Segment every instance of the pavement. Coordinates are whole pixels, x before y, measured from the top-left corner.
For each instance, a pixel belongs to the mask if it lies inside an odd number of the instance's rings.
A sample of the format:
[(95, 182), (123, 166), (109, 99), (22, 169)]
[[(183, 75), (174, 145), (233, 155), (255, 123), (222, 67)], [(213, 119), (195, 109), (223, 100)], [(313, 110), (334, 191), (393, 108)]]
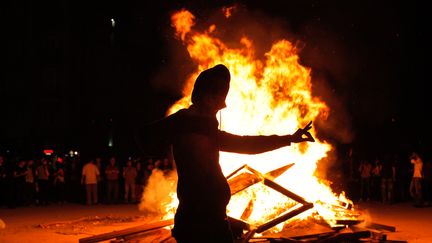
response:
[[(3, 230), (0, 226), (0, 242), (11, 243), (41, 243), (46, 242), (67, 243), (78, 242), (79, 239), (95, 235), (137, 226), (157, 220), (152, 216), (140, 211), (137, 204), (99, 205), (89, 206), (78, 204), (67, 204), (60, 205), (54, 204), (48, 206), (20, 207), (14, 209), (0, 208), (0, 218), (4, 225)], [(388, 240), (393, 240), (406, 241), (410, 243), (421, 243), (432, 242), (432, 207), (415, 207), (410, 203), (383, 204), (378, 202), (363, 202), (354, 205), (356, 208), (361, 211), (370, 222), (391, 226), (396, 228), (396, 232), (386, 232)]]

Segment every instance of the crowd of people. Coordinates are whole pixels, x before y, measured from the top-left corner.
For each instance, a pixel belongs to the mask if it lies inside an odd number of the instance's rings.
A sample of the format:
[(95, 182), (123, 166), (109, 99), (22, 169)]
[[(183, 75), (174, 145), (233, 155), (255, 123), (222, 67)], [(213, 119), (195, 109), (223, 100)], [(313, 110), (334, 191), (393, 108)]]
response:
[[(145, 186), (152, 172), (156, 168), (166, 172), (171, 171), (175, 165), (169, 158), (128, 158), (119, 162), (115, 156), (106, 158), (98, 157), (84, 160), (78, 156), (72, 157), (66, 157), (46, 156), (39, 159), (8, 159), (0, 154), (0, 203), (0, 207), (6, 207), (13, 208), (23, 206), (39, 205), (41, 206), (56, 203), (62, 204), (67, 202), (84, 203), (88, 205), (101, 204), (136, 203), (140, 200)], [(354, 169), (356, 180), (357, 195), (350, 195), (359, 202), (376, 201), (388, 204), (405, 201), (412, 201), (415, 207), (432, 206), (432, 163), (428, 160), (424, 161), (418, 153), (414, 152), (407, 158), (401, 159), (397, 156), (382, 156), (371, 159), (360, 159)]]
[(84, 203), (88, 205), (103, 204), (132, 203), (139, 203), (145, 186), (153, 170), (158, 169), (167, 173), (173, 169), (173, 162), (167, 158), (156, 158), (152, 157), (144, 158), (128, 158), (119, 162), (115, 156), (104, 159), (100, 157), (88, 158), (83, 159), (78, 156), (72, 157), (43, 156), (39, 159), (15, 159), (0, 155), (0, 201), (0, 207), (15, 208), (25, 206), (42, 206), (54, 203), (63, 204), (68, 202), (77, 203)]
[(413, 152), (407, 159), (400, 159), (397, 155), (391, 156), (387, 155), (374, 158), (373, 160), (361, 159), (357, 168), (357, 172), (359, 179), (359, 201), (379, 201), (383, 203), (390, 204), (403, 201), (412, 201), (415, 207), (431, 206), (432, 198), (432, 163), (429, 161), (424, 161), (417, 152)]

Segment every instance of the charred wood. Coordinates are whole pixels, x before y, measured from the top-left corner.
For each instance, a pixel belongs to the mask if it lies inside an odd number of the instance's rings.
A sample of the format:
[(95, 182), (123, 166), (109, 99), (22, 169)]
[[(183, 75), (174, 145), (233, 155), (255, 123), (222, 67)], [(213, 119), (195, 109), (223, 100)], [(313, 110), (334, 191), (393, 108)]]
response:
[(395, 232), (396, 231), (396, 227), (392, 226), (385, 225), (381, 224), (373, 223), (370, 223), (366, 224), (367, 229), (368, 228), (380, 230), (384, 230), (392, 232)]
[(135, 234), (143, 232), (157, 229), (172, 225), (174, 223), (174, 219), (170, 219), (168, 220), (167, 220), (156, 222), (151, 223), (139, 226), (129, 228), (121, 230), (97, 235), (89, 237), (87, 237), (79, 239), (79, 243), (90, 243), (103, 241), (115, 238), (125, 237), (129, 235)]
[(313, 207), (313, 204), (311, 203), (307, 203), (298, 208), (290, 211), (258, 227), (257, 228), (256, 232), (259, 233), (263, 232), (278, 224), (287, 220)]

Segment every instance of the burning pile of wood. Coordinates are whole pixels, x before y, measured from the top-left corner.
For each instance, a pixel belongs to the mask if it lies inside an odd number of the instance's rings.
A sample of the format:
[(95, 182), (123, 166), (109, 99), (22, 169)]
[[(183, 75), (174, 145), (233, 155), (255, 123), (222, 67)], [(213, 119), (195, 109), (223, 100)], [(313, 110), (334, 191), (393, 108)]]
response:
[[(314, 207), (313, 203), (308, 202), (302, 197), (296, 194), (276, 183), (274, 179), (289, 169), (293, 165), (290, 164), (265, 174), (263, 174), (247, 165), (243, 165), (227, 177), (231, 190), (232, 196), (258, 183), (260, 183), (282, 194), (291, 200), (295, 201), (296, 205), (289, 208), (267, 222), (258, 225), (248, 223), (247, 221), (253, 209), (253, 200), (249, 201), (240, 218), (229, 217), (235, 238), (237, 243), (256, 242), (397, 242), (395, 241), (387, 241), (387, 237), (386, 232), (395, 232), (395, 227), (372, 223), (365, 224), (361, 218), (337, 219), (335, 224), (331, 225), (325, 222), (312, 222), (309, 220), (295, 220), (296, 216)], [(79, 243), (90, 243), (104, 241), (111, 239), (117, 239), (111, 242), (127, 242), (133, 240), (136, 242), (167, 242), (174, 243), (175, 241), (171, 236), (169, 228), (173, 225), (173, 219), (170, 219), (127, 229), (84, 238), (80, 239)], [(343, 211), (350, 214), (352, 205), (341, 203), (341, 205), (331, 205), (337, 210)], [(287, 221), (291, 222), (284, 225), (283, 230), (276, 232), (269, 230), (277, 225)]]

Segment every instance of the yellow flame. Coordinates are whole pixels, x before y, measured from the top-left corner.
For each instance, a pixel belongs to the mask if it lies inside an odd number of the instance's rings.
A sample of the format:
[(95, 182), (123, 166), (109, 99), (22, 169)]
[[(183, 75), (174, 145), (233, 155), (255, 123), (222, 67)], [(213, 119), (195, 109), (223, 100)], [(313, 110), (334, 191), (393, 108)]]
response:
[[(223, 110), (219, 120), (222, 130), (241, 135), (250, 135), (291, 134), (298, 128), (303, 126), (319, 117), (326, 117), (330, 110), (325, 103), (312, 95), (311, 69), (303, 66), (299, 62), (298, 49), (289, 40), (280, 40), (272, 44), (271, 48), (265, 54), (265, 60), (259, 60), (255, 55), (253, 41), (245, 36), (239, 40), (240, 47), (230, 48), (220, 39), (212, 35), (217, 27), (214, 23), (207, 32), (202, 33), (192, 30), (193, 15), (184, 9), (173, 16), (187, 16), (188, 21), (175, 21), (181, 17), (173, 17), (173, 24), (180, 33), (192, 60), (199, 66), (196, 72), (190, 76), (183, 92), (185, 97), (171, 107), (168, 114), (190, 105), (190, 96), (195, 78), (203, 70), (220, 63), (225, 64), (231, 72), (231, 79), (230, 90), (226, 100), (227, 108)], [(296, 144), (269, 152), (252, 156), (220, 152), (220, 161), (224, 174), (227, 175), (242, 165), (247, 164), (263, 173), (273, 170), (289, 163), (295, 163), (295, 165), (275, 180), (279, 184), (304, 198), (309, 202), (314, 203), (314, 209), (301, 215), (305, 217), (315, 212), (328, 220), (333, 220), (338, 216), (335, 207), (342, 202), (352, 203), (344, 194), (338, 195), (332, 192), (328, 182), (321, 180), (315, 176), (318, 161), (326, 157), (333, 146), (316, 138), (316, 143), (308, 143)], [(253, 210), (247, 217), (248, 222), (257, 223), (263, 223), (297, 203), (263, 186), (256, 185), (251, 188), (235, 195), (228, 206), (229, 215), (236, 218), (245, 217), (246, 205), (253, 203)], [(185, 22), (192, 25), (185, 26)]]

